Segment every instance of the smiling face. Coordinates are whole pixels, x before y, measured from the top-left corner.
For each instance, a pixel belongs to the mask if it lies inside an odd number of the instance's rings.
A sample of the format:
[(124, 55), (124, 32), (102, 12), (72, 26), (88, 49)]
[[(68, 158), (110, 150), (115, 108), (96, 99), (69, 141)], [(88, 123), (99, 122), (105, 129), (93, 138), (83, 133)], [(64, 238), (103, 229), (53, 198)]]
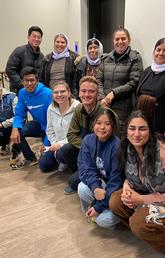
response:
[(113, 40), (115, 51), (119, 54), (120, 54), (124, 53), (127, 48), (128, 48), (130, 42), (130, 38), (129, 40), (127, 33), (126, 35), (126, 32), (125, 32), (121, 30), (122, 31), (117, 31), (114, 35), (114, 40)]
[(94, 132), (98, 138), (100, 140), (98, 141), (104, 142), (109, 139), (109, 138), (111, 135), (113, 131), (112, 123), (109, 119), (109, 117), (105, 114), (101, 114), (103, 115), (100, 115), (97, 119), (94, 124)]
[(61, 84), (62, 85), (58, 85), (53, 88), (53, 98), (55, 102), (59, 105), (62, 105), (69, 102), (69, 98), (71, 94), (70, 92), (65, 85)]
[(98, 58), (99, 52), (99, 46), (94, 43), (92, 43), (92, 44), (88, 46), (88, 50), (87, 51), (89, 56), (92, 60), (96, 60)]
[(39, 47), (41, 43), (42, 39), (41, 33), (37, 31), (32, 31), (30, 35), (28, 37), (28, 41), (32, 48), (35, 49)]
[(137, 117), (139, 118), (134, 118), (129, 122), (127, 130), (127, 138), (131, 144), (135, 147), (136, 150), (141, 149), (143, 149), (144, 145), (148, 142), (150, 136), (150, 132), (148, 124), (143, 118)]
[(59, 37), (55, 38), (54, 44), (54, 48), (57, 53), (62, 53), (65, 49), (67, 45), (67, 43), (64, 37), (58, 36)]
[(23, 84), (25, 88), (28, 92), (34, 92), (36, 87), (38, 83), (38, 78), (35, 78), (37, 77), (33, 74), (28, 74), (30, 75), (25, 75), (23, 78)]
[(81, 101), (86, 108), (88, 106), (93, 107), (91, 106), (95, 107), (97, 101), (98, 93), (98, 89), (97, 85), (93, 82), (90, 82), (86, 81), (84, 82), (80, 85), (79, 96), (81, 100)]
[(159, 45), (155, 48), (154, 53), (154, 59), (155, 63), (159, 65), (164, 64), (165, 64), (165, 43), (163, 43)]

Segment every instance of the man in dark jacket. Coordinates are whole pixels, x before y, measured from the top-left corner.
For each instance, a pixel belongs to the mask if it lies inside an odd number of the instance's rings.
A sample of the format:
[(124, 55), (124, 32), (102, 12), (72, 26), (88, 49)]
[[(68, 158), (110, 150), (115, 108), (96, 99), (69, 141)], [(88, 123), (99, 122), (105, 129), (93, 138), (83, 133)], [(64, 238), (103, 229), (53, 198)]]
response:
[(6, 73), (8, 76), (10, 80), (10, 91), (12, 91), (16, 93), (22, 88), (22, 84), (20, 76), (21, 71), (24, 67), (29, 66), (34, 67), (39, 73), (40, 65), (41, 67), (41, 62), (44, 56), (41, 52), (39, 47), (41, 43), (43, 34), (42, 30), (37, 26), (33, 26), (29, 28), (28, 33), (28, 44), (18, 47), (11, 53), (7, 62), (6, 69)]

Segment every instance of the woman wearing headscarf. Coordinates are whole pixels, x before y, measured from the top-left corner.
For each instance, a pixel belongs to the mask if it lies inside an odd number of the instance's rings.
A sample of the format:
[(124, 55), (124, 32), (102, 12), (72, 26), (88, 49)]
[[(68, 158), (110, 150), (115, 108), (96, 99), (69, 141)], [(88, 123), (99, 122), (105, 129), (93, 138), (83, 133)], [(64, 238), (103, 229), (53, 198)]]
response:
[(74, 63), (77, 56), (77, 54), (69, 49), (69, 41), (66, 35), (62, 33), (55, 35), (54, 42), (54, 48), (53, 52), (52, 52), (45, 57), (42, 63), (40, 74), (40, 81), (47, 86), (47, 87), (52, 88), (54, 84), (55, 83), (59, 81), (64, 81), (68, 83), (72, 94), (74, 95), (74, 90), (72, 84), (74, 76), (75, 68), (75, 63)]

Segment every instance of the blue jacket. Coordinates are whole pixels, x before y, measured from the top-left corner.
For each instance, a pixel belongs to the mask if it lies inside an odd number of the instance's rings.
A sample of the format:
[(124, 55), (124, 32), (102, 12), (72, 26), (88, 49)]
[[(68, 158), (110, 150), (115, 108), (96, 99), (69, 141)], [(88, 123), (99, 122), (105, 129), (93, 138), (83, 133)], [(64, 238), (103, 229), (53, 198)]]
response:
[[(4, 121), (8, 120), (14, 116), (13, 107), (13, 103), (14, 99), (16, 96), (16, 94), (12, 92), (10, 92), (6, 91), (3, 87), (3, 93), (0, 99), (0, 123), (4, 122)], [(10, 127), (12, 124), (11, 122)]]
[(22, 128), (27, 114), (27, 111), (29, 111), (35, 121), (37, 121), (41, 126), (43, 131), (45, 132), (47, 123), (47, 111), (48, 107), (52, 101), (52, 90), (51, 90), (43, 85), (42, 83), (38, 83), (38, 84), (35, 89), (35, 91), (31, 93), (29, 92), (24, 88), (19, 91), (18, 102), (15, 109), (15, 113), (13, 125), (13, 128)]
[(119, 164), (117, 160), (117, 155), (120, 143), (120, 139), (116, 136), (112, 135), (106, 142), (100, 142), (97, 138), (95, 134), (91, 134), (86, 136), (83, 140), (80, 150), (78, 158), (78, 168), (80, 180), (90, 188), (92, 192), (97, 188), (101, 188), (102, 180), (106, 183), (106, 195), (105, 199), (101, 201), (97, 201), (93, 206), (96, 212), (100, 213), (109, 207), (109, 200), (112, 192), (117, 190), (122, 187), (123, 181), (124, 180), (122, 172), (119, 168)]

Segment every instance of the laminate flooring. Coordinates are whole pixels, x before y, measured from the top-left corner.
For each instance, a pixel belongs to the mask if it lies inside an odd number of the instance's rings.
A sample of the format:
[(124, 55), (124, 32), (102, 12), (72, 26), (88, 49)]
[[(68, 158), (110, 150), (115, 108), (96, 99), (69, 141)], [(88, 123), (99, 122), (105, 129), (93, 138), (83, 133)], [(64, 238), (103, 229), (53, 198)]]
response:
[(92, 223), (88, 223), (86, 219), (80, 210), (79, 197), (75, 194), (68, 196), (63, 194), (63, 190), (66, 184), (69, 173), (59, 173), (41, 174), (37, 165), (23, 170), (12, 171), (8, 164), (9, 156), (7, 157), (0, 157), (0, 258), (94, 258), (142, 258), (163, 258), (165, 255), (155, 252), (146, 244), (138, 239), (127, 229), (123, 225), (118, 225), (114, 231), (103, 229)]

